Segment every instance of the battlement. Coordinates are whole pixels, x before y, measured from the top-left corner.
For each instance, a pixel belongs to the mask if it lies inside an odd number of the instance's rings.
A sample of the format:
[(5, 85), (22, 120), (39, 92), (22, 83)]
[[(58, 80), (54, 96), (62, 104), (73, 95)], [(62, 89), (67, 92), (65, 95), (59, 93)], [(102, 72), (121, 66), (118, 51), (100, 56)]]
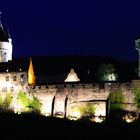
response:
[(87, 83), (89, 84), (85, 83), (69, 83), (67, 84), (55, 84), (49, 85), (51, 84), (45, 85), (38, 85), (33, 88), (36, 90), (42, 90), (47, 89), (45, 90), (52, 89), (65, 88), (69, 88), (67, 89), (71, 88), (86, 89), (108, 89), (110, 86), (107, 84), (101, 85), (98, 83)]

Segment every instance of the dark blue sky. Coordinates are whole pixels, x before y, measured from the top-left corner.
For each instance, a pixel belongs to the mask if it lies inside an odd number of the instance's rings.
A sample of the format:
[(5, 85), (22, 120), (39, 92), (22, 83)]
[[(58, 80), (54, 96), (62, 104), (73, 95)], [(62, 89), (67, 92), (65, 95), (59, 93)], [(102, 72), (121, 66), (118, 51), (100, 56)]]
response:
[(138, 55), (135, 49), (135, 44), (134, 40), (140, 33), (140, 1), (138, 0), (84, 0), (63, 0), (65, 1), (57, 0), (3, 0), (0, 4), (0, 9), (2, 12), (2, 21), (6, 28), (9, 28), (13, 41), (14, 49), (14, 56), (23, 56), (62, 55), (89, 55), (110, 56), (117, 57), (117, 58), (130, 60), (137, 59)]

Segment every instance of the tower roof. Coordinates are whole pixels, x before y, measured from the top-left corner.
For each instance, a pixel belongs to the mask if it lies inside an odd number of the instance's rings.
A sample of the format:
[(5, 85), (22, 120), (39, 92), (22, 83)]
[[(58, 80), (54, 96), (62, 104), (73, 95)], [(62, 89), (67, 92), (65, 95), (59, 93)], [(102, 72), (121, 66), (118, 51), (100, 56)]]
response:
[(76, 82), (80, 81), (80, 80), (75, 72), (73, 68), (71, 68), (70, 72), (65, 80), (65, 82)]
[(30, 57), (30, 62), (28, 72), (28, 83), (31, 84), (35, 84), (35, 78), (33, 66), (32, 59)]
[(8, 42), (8, 33), (4, 30), (1, 20), (1, 11), (0, 13), (0, 41), (4, 42)]

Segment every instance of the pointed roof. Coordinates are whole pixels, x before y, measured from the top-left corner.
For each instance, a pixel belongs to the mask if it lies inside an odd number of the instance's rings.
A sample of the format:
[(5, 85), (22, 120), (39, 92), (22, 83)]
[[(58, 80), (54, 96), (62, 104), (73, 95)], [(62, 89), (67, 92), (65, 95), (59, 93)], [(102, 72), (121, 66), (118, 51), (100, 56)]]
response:
[(33, 67), (32, 58), (30, 58), (30, 60), (28, 72), (28, 83), (31, 84), (35, 84), (35, 76)]
[(80, 80), (75, 72), (73, 68), (71, 68), (70, 72), (65, 80), (65, 82), (76, 82), (80, 81)]
[(8, 42), (9, 41), (8, 38), (8, 33), (6, 32), (5, 31), (2, 24), (1, 19), (1, 11), (0, 13), (0, 41), (4, 42)]

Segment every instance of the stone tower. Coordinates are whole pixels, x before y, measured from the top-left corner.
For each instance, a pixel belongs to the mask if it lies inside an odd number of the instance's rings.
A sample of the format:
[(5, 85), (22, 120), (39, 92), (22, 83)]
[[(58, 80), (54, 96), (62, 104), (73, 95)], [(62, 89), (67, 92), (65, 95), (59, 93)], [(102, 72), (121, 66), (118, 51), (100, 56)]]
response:
[(1, 19), (0, 20), (0, 62), (9, 62), (7, 61), (12, 60), (12, 40), (8, 32), (5, 31), (2, 24)]
[(140, 78), (140, 38), (139, 38), (135, 40), (135, 44), (136, 50), (137, 50), (139, 54), (138, 67), (138, 78)]

